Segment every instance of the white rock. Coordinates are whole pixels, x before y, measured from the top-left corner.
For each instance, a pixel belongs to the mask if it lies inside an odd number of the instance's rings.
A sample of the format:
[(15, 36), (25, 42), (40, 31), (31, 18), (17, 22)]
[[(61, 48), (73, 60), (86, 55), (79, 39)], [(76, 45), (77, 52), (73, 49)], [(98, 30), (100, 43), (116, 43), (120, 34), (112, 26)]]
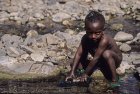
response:
[(17, 47), (22, 43), (23, 43), (23, 39), (19, 36), (7, 34), (6, 34), (2, 36), (1, 39), (6, 48), (10, 46)]
[(45, 52), (36, 52), (38, 51), (35, 52), (30, 55), (33, 60), (36, 61), (42, 62), (43, 61), (46, 54)]
[(133, 64), (136, 65), (140, 65), (140, 59), (138, 60), (133, 61)]
[(61, 39), (61, 38), (58, 37), (54, 35), (50, 34), (46, 34), (42, 36), (47, 39), (47, 44), (50, 45), (55, 45), (59, 43)]
[(21, 58), (26, 60), (29, 56), (29, 54), (25, 54), (21, 55)]
[(121, 31), (122, 32), (119, 32), (116, 34), (114, 38), (115, 40), (120, 42), (132, 40), (133, 39), (133, 35), (131, 34), (126, 33)]
[(55, 22), (61, 22), (66, 19), (70, 18), (71, 16), (65, 13), (60, 13), (62, 12), (58, 13), (52, 16), (52, 20)]
[(45, 28), (45, 25), (41, 23), (37, 23), (37, 26), (41, 28)]
[(116, 42), (117, 45), (120, 46), (124, 43), (121, 42)]
[(120, 47), (120, 50), (124, 52), (127, 52), (131, 50), (131, 47), (127, 44), (123, 43)]

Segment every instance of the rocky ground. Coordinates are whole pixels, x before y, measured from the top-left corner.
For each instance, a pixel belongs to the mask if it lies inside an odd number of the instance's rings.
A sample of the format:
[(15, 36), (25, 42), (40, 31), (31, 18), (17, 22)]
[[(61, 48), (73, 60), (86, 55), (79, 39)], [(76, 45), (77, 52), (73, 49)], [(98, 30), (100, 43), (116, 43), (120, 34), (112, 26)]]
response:
[(124, 74), (128, 70), (136, 71), (140, 74), (140, 47), (139, 49), (140, 41), (140, 27), (139, 29), (140, 23), (140, 0), (128, 0), (127, 2), (124, 0), (74, 0), (68, 1), (70, 0), (17, 0), (0, 0), (0, 34), (1, 38), (0, 43), (0, 70), (17, 74), (20, 73), (33, 73), (38, 74), (42, 73), (47, 75), (59, 73), (60, 70), (64, 69), (69, 70), (68, 61), (72, 59), (82, 36), (85, 34), (83, 21), (87, 13), (91, 10), (96, 10), (101, 12), (105, 16), (106, 22), (106, 30), (105, 32), (110, 34), (115, 39), (123, 54), (123, 60), (121, 66), (116, 70), (120, 74)]

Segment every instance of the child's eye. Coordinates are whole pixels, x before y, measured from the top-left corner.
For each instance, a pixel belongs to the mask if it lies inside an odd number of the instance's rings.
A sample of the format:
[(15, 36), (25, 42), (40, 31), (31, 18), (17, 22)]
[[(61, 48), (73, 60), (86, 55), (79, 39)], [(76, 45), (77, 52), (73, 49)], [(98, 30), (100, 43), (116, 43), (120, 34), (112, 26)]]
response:
[(96, 33), (96, 35), (100, 35), (100, 33)]

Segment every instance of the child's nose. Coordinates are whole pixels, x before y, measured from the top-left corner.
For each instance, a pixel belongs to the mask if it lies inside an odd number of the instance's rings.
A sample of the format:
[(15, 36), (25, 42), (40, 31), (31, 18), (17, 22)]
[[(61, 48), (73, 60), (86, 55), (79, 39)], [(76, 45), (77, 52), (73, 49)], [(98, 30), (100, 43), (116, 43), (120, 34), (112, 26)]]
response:
[(96, 37), (95, 33), (94, 35), (93, 33), (92, 38), (95, 39)]

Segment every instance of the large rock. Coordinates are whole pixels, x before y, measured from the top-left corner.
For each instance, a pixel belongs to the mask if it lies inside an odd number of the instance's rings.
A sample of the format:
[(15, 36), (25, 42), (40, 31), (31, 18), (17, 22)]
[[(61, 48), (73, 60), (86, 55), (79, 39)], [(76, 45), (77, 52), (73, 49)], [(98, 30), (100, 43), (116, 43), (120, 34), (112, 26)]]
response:
[(114, 39), (117, 41), (121, 42), (128, 41), (133, 39), (133, 35), (131, 34), (126, 33), (121, 31), (122, 32), (119, 32), (115, 35)]

